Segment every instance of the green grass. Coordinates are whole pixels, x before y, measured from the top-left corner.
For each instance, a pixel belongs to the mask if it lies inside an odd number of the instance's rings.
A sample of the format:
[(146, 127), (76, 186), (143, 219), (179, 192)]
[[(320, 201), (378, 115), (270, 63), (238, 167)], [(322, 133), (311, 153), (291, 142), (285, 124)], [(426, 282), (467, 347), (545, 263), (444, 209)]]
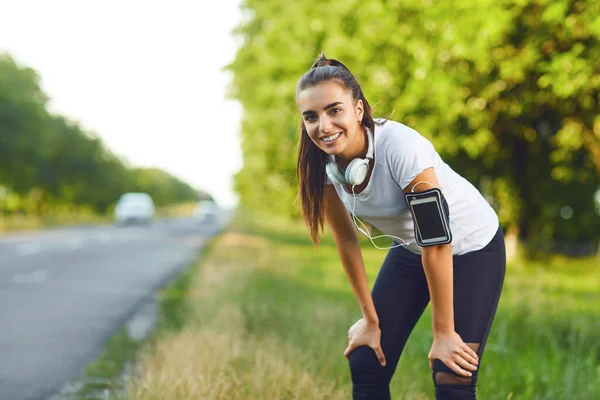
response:
[[(243, 399), (350, 398), (350, 379), (347, 362), (343, 356), (348, 328), (360, 315), (330, 236), (326, 236), (316, 252), (303, 225), (240, 216), (216, 245), (182, 298), (188, 298), (184, 317), (175, 328), (185, 327), (180, 335), (173, 330), (158, 337), (157, 347), (146, 351), (142, 358), (142, 371), (139, 382), (130, 387), (131, 398), (185, 398)], [(480, 399), (596, 399), (600, 389), (600, 267), (596, 261), (556, 258), (544, 264), (514, 262), (508, 266), (504, 290), (479, 374), (478, 395)], [(410, 337), (392, 382), (393, 399), (434, 399), (433, 388), (426, 355), (431, 344), (430, 316), (428, 308)], [(364, 256), (371, 286), (386, 253), (363, 241)], [(176, 382), (166, 377), (182, 377), (181, 365), (189, 357), (194, 369), (189, 377)], [(170, 383), (151, 385), (157, 376)], [(214, 363), (210, 358), (216, 355), (225, 361)], [(261, 386), (260, 379), (271, 379), (269, 385)]]

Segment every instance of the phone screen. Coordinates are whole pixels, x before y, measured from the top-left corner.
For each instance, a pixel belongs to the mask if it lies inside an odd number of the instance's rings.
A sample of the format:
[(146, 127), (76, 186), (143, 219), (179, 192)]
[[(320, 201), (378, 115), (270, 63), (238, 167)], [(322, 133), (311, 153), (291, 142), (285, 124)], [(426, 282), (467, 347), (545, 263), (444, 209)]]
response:
[(424, 240), (446, 237), (446, 233), (440, 217), (440, 211), (441, 211), (435, 198), (433, 197), (431, 201), (421, 202), (415, 204), (411, 204), (421, 237)]

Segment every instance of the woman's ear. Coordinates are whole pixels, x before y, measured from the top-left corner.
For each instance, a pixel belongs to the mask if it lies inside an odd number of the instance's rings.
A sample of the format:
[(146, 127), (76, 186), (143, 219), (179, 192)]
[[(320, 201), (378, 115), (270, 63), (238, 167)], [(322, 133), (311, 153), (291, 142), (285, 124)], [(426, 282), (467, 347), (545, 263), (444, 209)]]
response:
[(355, 109), (356, 114), (358, 122), (362, 122), (362, 121), (364, 114), (364, 105), (362, 101), (362, 99), (358, 99)]

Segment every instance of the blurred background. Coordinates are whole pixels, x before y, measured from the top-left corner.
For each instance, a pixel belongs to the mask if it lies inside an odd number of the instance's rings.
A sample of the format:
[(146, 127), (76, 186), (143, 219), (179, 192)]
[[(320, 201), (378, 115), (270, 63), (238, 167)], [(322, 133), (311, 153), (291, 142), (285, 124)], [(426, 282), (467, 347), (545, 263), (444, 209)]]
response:
[[(295, 2), (286, 0), (171, 1), (106, 1), (101, 3), (61, 0), (52, 2), (0, 0), (0, 232), (81, 223), (122, 223), (158, 217), (211, 218), (216, 210), (231, 210), (233, 218), (213, 244), (200, 278), (189, 287), (196, 311), (189, 311), (191, 332), (171, 332), (158, 342), (180, 359), (160, 364), (146, 359), (147, 372), (176, 376), (178, 362), (189, 355), (169, 347), (209, 340), (232, 364), (214, 376), (213, 383), (193, 387), (211, 398), (287, 398), (271, 387), (321, 398), (347, 398), (349, 377), (343, 360), (324, 357), (343, 352), (347, 328), (354, 322), (357, 312), (328, 232), (317, 254), (300, 219), (295, 168), (300, 119), (295, 102), (295, 83), (321, 51), (344, 62), (359, 80), (377, 118), (389, 116), (413, 128), (432, 141), (444, 161), (478, 187), (497, 212), (506, 235), (510, 264), (496, 329), (490, 336), (488, 373), (482, 383), (484, 398), (563, 399), (592, 399), (600, 387), (600, 245), (600, 3), (595, 0), (340, 0)], [(417, 348), (400, 362), (410, 375), (394, 379), (397, 398), (433, 398), (426, 368), (426, 353), (430, 340), (427, 325), (421, 324), (412, 346)], [(282, 359), (261, 364), (262, 377), (249, 374), (254, 364), (268, 353), (230, 353), (232, 341), (242, 347), (275, 348)], [(384, 254), (363, 241), (371, 284)], [(130, 398), (154, 398), (142, 384), (129, 388)], [(151, 198), (119, 208), (128, 193)], [(153, 386), (157, 398), (169, 398), (168, 387)], [(234, 326), (233, 337), (222, 335), (223, 326)], [(237, 381), (228, 389), (215, 383)], [(220, 294), (209, 297), (205, 284)], [(301, 328), (309, 320), (318, 326)]]
[[(226, 208), (235, 205), (238, 200), (232, 189), (231, 175), (241, 167), (238, 133), (240, 108), (237, 102), (224, 98), (228, 76), (221, 68), (234, 57), (236, 45), (229, 33), (239, 18), (235, 2), (222, 2), (208, 13), (199, 2), (179, 1), (167, 7), (165, 3), (132, 1), (96, 4), (65, 0), (51, 4), (30, 0), (21, 2), (2, 1), (0, 17), (1, 119), (0, 160), (0, 208), (5, 218), (25, 215), (47, 220), (52, 216), (75, 219), (85, 214), (108, 215), (123, 192), (148, 192), (159, 206), (211, 197)], [(211, 22), (220, 15), (227, 16), (224, 23), (212, 27)]]

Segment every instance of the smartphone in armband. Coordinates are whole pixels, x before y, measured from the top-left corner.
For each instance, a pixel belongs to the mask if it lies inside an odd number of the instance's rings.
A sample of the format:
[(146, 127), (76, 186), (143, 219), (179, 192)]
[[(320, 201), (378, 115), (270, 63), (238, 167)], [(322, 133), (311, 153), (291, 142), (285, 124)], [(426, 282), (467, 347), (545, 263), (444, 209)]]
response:
[(422, 247), (430, 246), (440, 244), (452, 243), (452, 234), (450, 229), (449, 208), (447, 203), (441, 191), (437, 187), (426, 191), (406, 193), (405, 197), (412, 215), (414, 224), (415, 236), (418, 245)]

